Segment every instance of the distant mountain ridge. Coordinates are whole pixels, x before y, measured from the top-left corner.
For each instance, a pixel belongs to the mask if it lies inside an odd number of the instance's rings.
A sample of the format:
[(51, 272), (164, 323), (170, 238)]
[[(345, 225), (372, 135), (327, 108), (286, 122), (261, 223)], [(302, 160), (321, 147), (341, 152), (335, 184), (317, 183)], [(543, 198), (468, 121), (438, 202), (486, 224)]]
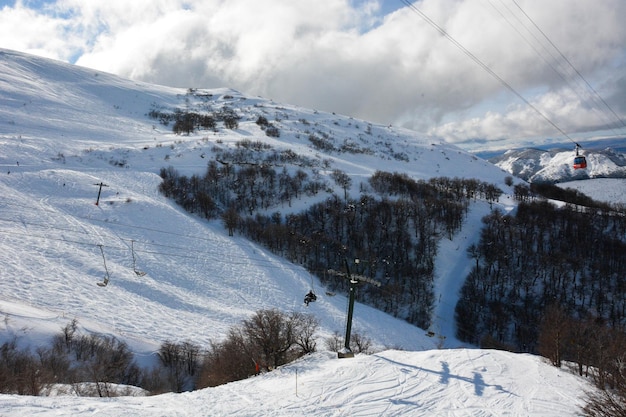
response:
[(617, 151), (613, 148), (607, 148), (600, 150), (585, 150), (581, 153), (586, 157), (588, 165), (586, 169), (574, 169), (572, 165), (575, 154), (574, 150), (556, 149), (545, 150), (537, 148), (527, 148), (523, 149), (510, 150), (499, 156), (491, 157), (488, 161), (517, 177), (529, 182), (542, 183), (557, 183), (596, 178), (626, 178), (626, 154)]

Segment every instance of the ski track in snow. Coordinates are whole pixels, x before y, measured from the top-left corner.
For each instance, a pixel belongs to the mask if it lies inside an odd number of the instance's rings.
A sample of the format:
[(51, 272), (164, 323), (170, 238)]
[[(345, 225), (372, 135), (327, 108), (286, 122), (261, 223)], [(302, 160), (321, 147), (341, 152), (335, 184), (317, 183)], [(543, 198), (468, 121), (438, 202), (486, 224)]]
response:
[(269, 415), (278, 417), (300, 415), (339, 416), (490, 416), (543, 417), (575, 415), (582, 400), (567, 393), (573, 386), (580, 387), (583, 382), (573, 375), (545, 366), (538, 357), (495, 351), (483, 351), (471, 349), (451, 349), (438, 351), (418, 352), (388, 351), (373, 355), (358, 355), (352, 360), (338, 360), (329, 353), (318, 353), (276, 370), (250, 379), (192, 393), (159, 395), (154, 397), (124, 397), (112, 399), (53, 397), (36, 397), (2, 396), (0, 402), (8, 417), (16, 415), (12, 409), (32, 415), (49, 416), (70, 415), (123, 416), (181, 416), (200, 415), (223, 416), (248, 416)]

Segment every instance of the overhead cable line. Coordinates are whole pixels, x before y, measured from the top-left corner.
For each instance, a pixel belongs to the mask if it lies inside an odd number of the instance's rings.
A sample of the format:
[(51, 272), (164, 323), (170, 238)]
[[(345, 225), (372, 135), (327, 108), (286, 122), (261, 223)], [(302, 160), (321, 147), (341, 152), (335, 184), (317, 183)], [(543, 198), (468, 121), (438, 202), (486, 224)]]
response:
[[(209, 242), (212, 240), (206, 237), (190, 235), (182, 233), (170, 231), (149, 227), (133, 225), (107, 220), (103, 220), (85, 216), (72, 215), (72, 217), (92, 222), (104, 223), (107, 225), (113, 225), (123, 227), (150, 231), (168, 235), (182, 237), (186, 239), (200, 240), (201, 241)], [(25, 225), (34, 226), (49, 229), (56, 229), (69, 232), (84, 234), (89, 234), (89, 232), (85, 230), (74, 230), (48, 224), (44, 224), (31, 222), (27, 222), (23, 220), (0, 218), (0, 221), (4, 221), (18, 223)], [(2, 205), (7, 205), (21, 208), (22, 210), (29, 207), (23, 205), (15, 204), (8, 202), (3, 202)], [(158, 244), (142, 241), (143, 244), (158, 245)], [(58, 214), (55, 211), (48, 211), (48, 213)], [(37, 214), (41, 217), (40, 213)]]
[(613, 109), (604, 99), (593, 87), (582, 74), (563, 53), (552, 41), (546, 34), (534, 21), (521, 7), (516, 0), (511, 0), (515, 5), (521, 12), (532, 24), (553, 48), (558, 52), (561, 57), (571, 68), (580, 78), (593, 93), (606, 107), (615, 117), (623, 127), (626, 127), (626, 123)]
[(542, 118), (559, 132), (573, 143), (577, 144), (568, 134), (520, 93), (510, 84), (506, 81), (459, 42), (444, 29), (427, 15), (413, 4), (410, 0), (401, 0), (409, 9), (418, 15), (447, 39), (486, 72), (498, 81), (511, 92), (537, 113)]
[[(115, 225), (127, 228), (135, 228), (147, 230), (160, 233), (182, 237), (186, 239), (193, 239), (211, 242), (210, 238), (195, 236), (191, 236), (180, 233), (145, 227), (137, 226), (79, 216), (74, 217), (90, 221), (102, 222), (108, 225)], [(14, 219), (0, 218), (0, 221), (18, 223), (24, 226), (31, 226), (46, 229), (51, 229), (58, 230), (70, 233), (81, 234), (90, 236), (89, 232), (85, 230), (70, 229), (58, 226), (54, 226), (49, 224), (35, 223), (23, 220)], [(212, 255), (219, 256), (217, 250), (211, 253), (202, 250), (186, 247), (168, 245), (134, 239), (118, 237), (121, 241), (138, 242), (143, 245), (152, 246), (156, 246), (165, 248), (182, 250), (188, 252), (196, 252), (205, 255)], [(64, 239), (41, 236), (48, 239), (68, 242), (86, 245), (96, 245), (88, 242), (81, 242)], [(161, 253), (152, 251), (136, 250), (138, 252), (153, 254), (173, 255), (174, 254)], [(129, 247), (109, 247), (118, 250), (127, 250)], [(7, 203), (3, 204), (17, 206), (24, 208), (24, 206)], [(6, 232), (0, 230), (0, 233), (15, 233), (13, 232)], [(270, 261), (259, 260), (259, 262), (268, 262)], [(179, 255), (188, 258), (194, 257)], [(33, 236), (31, 234), (26, 236)]]
[[(503, 0), (498, 0), (502, 6), (526, 31), (537, 43), (541, 48), (555, 63), (555, 66), (549, 61), (511, 21), (502, 11), (493, 4), (492, 0), (486, 0), (535, 52), (554, 72), (566, 85), (569, 85), (573, 93), (579, 98), (581, 102), (592, 101), (591, 109), (599, 114), (604, 120), (605, 128), (613, 131), (615, 135), (623, 134), (616, 129), (620, 123), (624, 126), (624, 122), (611, 107), (590, 84), (566, 57), (558, 47), (551, 41), (547, 35), (519, 5), (513, 1), (524, 16), (526, 21), (531, 23), (535, 30), (531, 30), (528, 26)], [(543, 38), (548, 43), (552, 50), (546, 46), (546, 42), (539, 38), (536, 32), (539, 32)], [(573, 78), (570, 71), (572, 71), (578, 76), (576, 82)], [(563, 60), (567, 63), (568, 67), (564, 68)], [(584, 90), (584, 96), (578, 89)], [(613, 120), (613, 116), (617, 119), (617, 123)], [(592, 95), (586, 90), (591, 90)]]
[[(575, 82), (572, 78), (568, 69), (563, 67), (563, 63), (555, 53), (549, 49), (541, 39), (537, 36), (536, 31), (531, 30), (526, 23), (522, 21), (518, 14), (514, 13), (504, 2), (504, 0), (498, 0), (501, 4), (508, 12), (526, 31), (549, 57), (553, 60), (555, 64), (549, 61), (525, 35), (504, 15), (504, 13), (493, 4), (491, 0), (487, 0), (490, 4), (500, 15), (553, 71), (564, 83), (565, 85), (569, 85), (573, 93), (580, 99), (581, 103), (590, 99), (594, 102), (591, 107), (593, 111), (599, 113), (607, 127), (613, 131), (616, 135), (620, 133), (614, 127), (614, 121), (611, 120), (612, 116), (608, 115), (604, 107), (598, 104), (595, 97), (587, 92), (585, 87), (579, 82)], [(526, 19), (531, 21), (537, 30), (541, 31), (527, 14)], [(585, 90), (586, 95), (579, 91), (581, 89)], [(548, 37), (542, 32), (544, 39)], [(559, 49), (554, 47), (552, 49)]]
[[(251, 262), (255, 264), (264, 268), (284, 269), (285, 268), (273, 266), (273, 262), (269, 260), (256, 258), (246, 258), (252, 262), (226, 260), (216, 252), (211, 253), (203, 250), (190, 247), (175, 246), (150, 242), (139, 241), (136, 239), (118, 237), (118, 240), (138, 243), (148, 246), (156, 246), (168, 249), (185, 251), (186, 254), (182, 254), (164, 251), (158, 251), (133, 248), (134, 252), (146, 254), (189, 259), (199, 259), (201, 254), (205, 260), (212, 260), (229, 265), (244, 265), (248, 264), (253, 265)], [(97, 243), (74, 240), (66, 238), (53, 237), (45, 234), (34, 235), (31, 233), (24, 233), (14, 230), (0, 230), (0, 234), (9, 235), (18, 238), (22, 241), (26, 237), (31, 237), (85, 246), (94, 247), (102, 246), (117, 251), (128, 251), (130, 247), (126, 246), (105, 245)], [(44, 226), (37, 224), (31, 224), (27, 222), (16, 220), (0, 219), (0, 221), (5, 221), (40, 227)], [(90, 235), (84, 231), (79, 231), (57, 227), (50, 227), (56, 229), (71, 233), (76, 233)], [(196, 253), (199, 255), (192, 255), (189, 253)], [(159, 231), (167, 234), (167, 231)], [(175, 233), (183, 237), (185, 235)], [(211, 241), (207, 237), (206, 241)]]
[[(564, 84), (569, 85), (573, 93), (579, 98), (581, 102), (585, 102), (590, 96), (585, 97), (578, 89), (585, 88), (578, 83), (573, 84), (571, 77), (567, 78), (568, 72), (566, 68), (562, 68), (562, 64), (557, 56), (545, 46), (544, 42), (539, 39), (536, 33), (529, 28), (520, 18), (517, 14), (512, 11), (502, 0), (498, 0), (502, 6), (515, 20), (534, 40), (541, 48), (554, 62), (554, 65), (521, 30), (490, 0), (486, 0), (495, 11), (499, 14), (501, 18), (509, 24), (527, 44), (562, 81)], [(612, 130), (616, 134), (620, 134), (612, 125), (611, 117), (608, 116), (606, 111), (602, 111), (596, 104), (593, 96), (590, 97), (594, 102), (592, 109), (600, 114), (604, 120), (608, 128)]]

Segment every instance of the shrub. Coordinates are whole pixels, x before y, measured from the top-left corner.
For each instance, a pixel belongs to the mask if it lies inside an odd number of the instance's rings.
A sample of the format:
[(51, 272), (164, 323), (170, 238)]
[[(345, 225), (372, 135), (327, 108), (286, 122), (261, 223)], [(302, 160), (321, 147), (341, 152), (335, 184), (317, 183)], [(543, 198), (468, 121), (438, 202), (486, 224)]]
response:
[(233, 130), (238, 128), (238, 121), (236, 117), (234, 117), (228, 116), (224, 118), (224, 126), (229, 129)]
[(297, 313), (287, 315), (275, 309), (259, 311), (249, 319), (243, 321), (241, 326), (231, 329), (226, 339), (221, 343), (212, 345), (206, 355), (198, 380), (198, 387), (214, 386), (249, 377), (263, 370), (271, 370), (276, 368), (308, 353), (314, 352), (316, 347), (314, 336), (318, 326), (318, 322), (313, 316)]
[(260, 126), (266, 127), (269, 123), (267, 118), (261, 115), (257, 118), (257, 119), (255, 123)]
[(344, 347), (343, 343), (343, 339), (338, 331), (335, 331), (332, 336), (329, 337), (325, 339), (325, 345), (327, 349), (333, 352), (338, 352)]
[(280, 137), (280, 132), (278, 128), (274, 125), (273, 124), (269, 124), (266, 129), (265, 132), (268, 137), (276, 137), (276, 138)]
[(33, 355), (26, 351), (18, 349), (16, 338), (11, 341), (6, 342), (0, 346), (0, 393), (27, 395), (37, 395), (41, 392), (42, 384), (41, 377), (38, 372), (38, 367), (37, 362)]
[[(372, 353), (372, 341), (365, 336), (358, 333), (352, 333), (350, 343), (351, 350), (355, 353), (363, 353), (368, 354)], [(344, 339), (339, 332), (335, 331), (332, 336), (326, 338), (325, 343), (327, 349), (334, 352), (338, 352), (344, 349)]]
[(140, 386), (141, 380), (141, 371), (134, 362), (133, 354), (125, 343), (112, 337), (93, 335), (84, 335), (77, 339), (73, 347), (75, 357), (80, 363), (76, 374), (78, 379), (76, 382), (95, 382), (97, 393), (100, 397), (108, 397), (114, 395), (111, 389), (111, 383)]

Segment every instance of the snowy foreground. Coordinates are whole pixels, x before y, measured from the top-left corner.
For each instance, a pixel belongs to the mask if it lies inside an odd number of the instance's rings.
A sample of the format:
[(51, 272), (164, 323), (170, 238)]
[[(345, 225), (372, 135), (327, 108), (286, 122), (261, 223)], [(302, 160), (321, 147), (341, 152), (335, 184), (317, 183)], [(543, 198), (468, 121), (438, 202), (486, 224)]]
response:
[(0, 416), (121, 416), (125, 417), (190, 416), (447, 416), (499, 416), (538, 417), (578, 415), (582, 402), (580, 396), (585, 387), (584, 381), (568, 373), (547, 365), (539, 357), (505, 352), (468, 349), (417, 352), (387, 351), (373, 355), (359, 355), (352, 359), (338, 359), (332, 353), (318, 353), (272, 372), (246, 380), (190, 393), (161, 395), (150, 397), (92, 398), (0, 396)]

